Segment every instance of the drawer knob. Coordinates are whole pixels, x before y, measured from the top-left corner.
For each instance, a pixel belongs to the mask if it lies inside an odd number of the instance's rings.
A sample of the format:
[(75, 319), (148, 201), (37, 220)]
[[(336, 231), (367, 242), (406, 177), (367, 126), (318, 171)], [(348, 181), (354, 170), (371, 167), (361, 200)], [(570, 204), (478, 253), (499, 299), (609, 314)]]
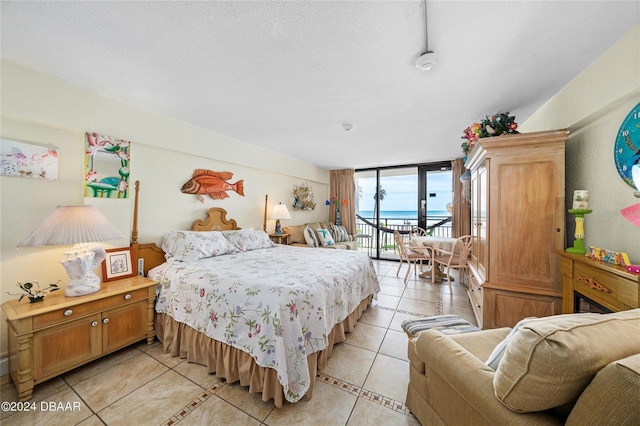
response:
[(98, 324), (98, 322), (96, 321), (92, 321), (91, 324), (92, 327), (96, 327)]
[(68, 310), (65, 310), (63, 314), (65, 315), (63, 316), (68, 316), (72, 315), (73, 311), (70, 309), (66, 309)]
[(103, 324), (105, 324), (109, 323), (109, 318), (104, 318), (102, 321)]
[(124, 297), (125, 300), (130, 300), (132, 296), (130, 295), (132, 294), (126, 294)]

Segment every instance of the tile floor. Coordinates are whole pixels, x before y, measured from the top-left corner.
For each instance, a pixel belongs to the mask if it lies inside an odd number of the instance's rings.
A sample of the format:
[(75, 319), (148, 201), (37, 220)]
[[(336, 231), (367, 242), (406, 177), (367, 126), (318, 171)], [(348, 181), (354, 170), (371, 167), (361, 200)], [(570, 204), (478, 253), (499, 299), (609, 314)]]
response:
[[(400, 278), (396, 277), (398, 262), (374, 261), (381, 285), (378, 299), (365, 313), (345, 342), (336, 346), (327, 367), (318, 373), (312, 400), (275, 408), (272, 402), (262, 402), (259, 396), (247, 392), (246, 388), (220, 380), (206, 372), (205, 368), (162, 353), (161, 345), (136, 344), (36, 386), (33, 400), (35, 412), (1, 412), (0, 423), (4, 425), (159, 425), (211, 425), (215, 424), (268, 425), (286, 425), (298, 423), (309, 425), (419, 425), (404, 404), (409, 375), (406, 350), (407, 339), (401, 328), (402, 321), (409, 318), (442, 314), (455, 314), (476, 323), (464, 287), (456, 280), (451, 295), (446, 283), (432, 285), (428, 280), (411, 277), (405, 287), (402, 278), (407, 264), (402, 265)], [(1, 401), (16, 401), (16, 394), (12, 384), (3, 377)]]

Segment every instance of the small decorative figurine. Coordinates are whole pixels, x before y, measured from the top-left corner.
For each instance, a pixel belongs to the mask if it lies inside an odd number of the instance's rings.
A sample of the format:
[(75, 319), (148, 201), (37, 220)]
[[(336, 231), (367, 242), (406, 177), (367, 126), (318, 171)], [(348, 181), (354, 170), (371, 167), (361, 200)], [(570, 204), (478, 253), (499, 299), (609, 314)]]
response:
[[(46, 289), (41, 289), (38, 282), (34, 280), (33, 282), (28, 282), (24, 283), (18, 282), (17, 285), (25, 293), (20, 295), (19, 302), (25, 297), (29, 297), (30, 303), (34, 303), (43, 301), (47, 293), (59, 290), (58, 282), (59, 284), (60, 280), (55, 283), (50, 284)], [(7, 292), (7, 294), (12, 295), (19, 295), (13, 293)]]

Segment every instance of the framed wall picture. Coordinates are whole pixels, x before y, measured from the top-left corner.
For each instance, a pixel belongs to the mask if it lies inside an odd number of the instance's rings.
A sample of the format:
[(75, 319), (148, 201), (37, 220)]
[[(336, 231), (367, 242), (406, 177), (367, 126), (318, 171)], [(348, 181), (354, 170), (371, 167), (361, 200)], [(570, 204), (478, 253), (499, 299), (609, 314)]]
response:
[(131, 167), (130, 155), (131, 141), (87, 132), (85, 136), (85, 185), (84, 196), (102, 198), (129, 198), (129, 179)]
[(105, 250), (107, 255), (105, 260), (102, 264), (102, 273), (103, 281), (106, 282), (135, 276), (136, 274), (133, 267), (130, 247), (124, 247), (126, 248), (109, 249)]
[(0, 158), (1, 162), (0, 175), (7, 176), (56, 181), (58, 177), (58, 150), (52, 147), (36, 145), (2, 138), (0, 141)]

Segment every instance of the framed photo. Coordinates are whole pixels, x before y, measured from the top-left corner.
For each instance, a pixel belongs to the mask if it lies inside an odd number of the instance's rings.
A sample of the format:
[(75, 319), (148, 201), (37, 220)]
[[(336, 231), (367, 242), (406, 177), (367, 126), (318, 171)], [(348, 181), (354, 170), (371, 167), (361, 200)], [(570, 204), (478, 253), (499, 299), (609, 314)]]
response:
[(106, 282), (135, 276), (136, 274), (133, 267), (130, 247), (125, 248), (109, 249), (105, 250), (107, 254), (106, 259), (102, 264), (102, 273), (103, 281)]

